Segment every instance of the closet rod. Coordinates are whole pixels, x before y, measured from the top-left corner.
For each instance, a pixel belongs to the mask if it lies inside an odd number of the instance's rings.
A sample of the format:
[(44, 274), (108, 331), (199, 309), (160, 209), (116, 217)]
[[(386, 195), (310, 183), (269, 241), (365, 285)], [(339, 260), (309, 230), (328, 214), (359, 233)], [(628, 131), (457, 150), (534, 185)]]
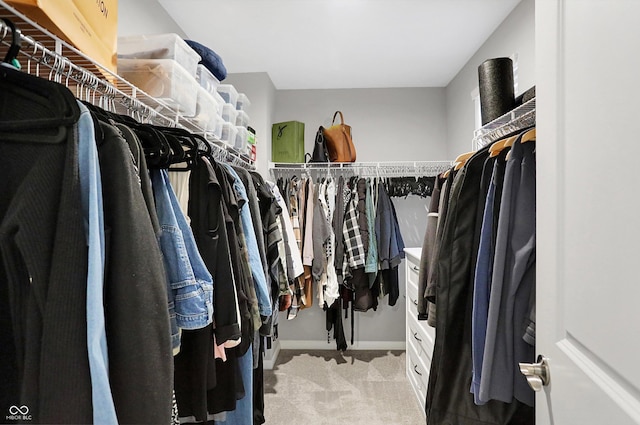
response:
[[(93, 73), (72, 63), (67, 57), (60, 56), (35, 40), (21, 33), (20, 37), (23, 44), (18, 56), (24, 56), (27, 60), (26, 66), (21, 69), (28, 74), (40, 77), (43, 72), (48, 75), (48, 79), (63, 84), (71, 89), (76, 89), (76, 96), (81, 92), (91, 92), (87, 100), (95, 99), (95, 94), (100, 94), (100, 101), (117, 102), (128, 111), (141, 115), (143, 121), (148, 120), (160, 125), (169, 126), (175, 126), (175, 121), (152, 109), (137, 99), (127, 95), (121, 90), (98, 77)], [(9, 47), (10, 29), (0, 20), (0, 42)], [(49, 71), (40, 70), (40, 65)]]
[(536, 98), (533, 98), (518, 107), (498, 118), (486, 124), (482, 127), (474, 132), (474, 136), (472, 144), (472, 149), (477, 150), (503, 137), (528, 127), (534, 126), (536, 122)]
[[(24, 72), (64, 84), (80, 98), (114, 112), (130, 115), (140, 121), (168, 127), (180, 127), (202, 135), (208, 140), (215, 159), (248, 169), (255, 170), (255, 165), (228, 146), (210, 136), (191, 120), (173, 112), (164, 102), (154, 98), (91, 59), (56, 36), (52, 34), (6, 3), (0, 0), (0, 16), (12, 20), (19, 32), (22, 45), (18, 57), (26, 60), (21, 62)], [(0, 19), (0, 45), (11, 46), (11, 29)], [(159, 111), (171, 113), (171, 117)]]
[(270, 169), (273, 174), (290, 174), (295, 172), (338, 173), (347, 173), (367, 177), (400, 177), (423, 176), (434, 176), (440, 174), (453, 166), (451, 161), (398, 161), (396, 162), (367, 162), (345, 163), (270, 163)]

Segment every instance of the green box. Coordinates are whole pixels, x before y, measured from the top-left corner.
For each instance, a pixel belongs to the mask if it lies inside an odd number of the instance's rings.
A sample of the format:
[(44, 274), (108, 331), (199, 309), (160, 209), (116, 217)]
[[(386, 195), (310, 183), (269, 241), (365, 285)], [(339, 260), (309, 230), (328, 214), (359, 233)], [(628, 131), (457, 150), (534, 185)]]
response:
[(279, 163), (304, 163), (304, 158), (305, 154), (304, 147), (304, 134), (305, 124), (297, 121), (290, 121), (286, 122), (276, 123), (272, 125), (272, 162)]

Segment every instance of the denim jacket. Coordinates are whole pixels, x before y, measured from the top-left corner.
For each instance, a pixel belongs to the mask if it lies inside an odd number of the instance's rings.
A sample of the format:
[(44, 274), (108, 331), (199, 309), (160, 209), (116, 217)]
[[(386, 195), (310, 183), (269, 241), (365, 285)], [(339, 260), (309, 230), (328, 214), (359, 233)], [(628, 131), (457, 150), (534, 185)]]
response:
[(178, 328), (189, 329), (200, 329), (213, 322), (213, 280), (202, 259), (196, 246), (193, 234), (181, 209), (169, 181), (167, 170), (152, 170), (151, 175), (156, 205), (156, 210), (161, 228), (160, 243), (168, 280), (168, 290), (169, 308), (172, 326), (172, 342), (174, 350), (179, 347), (180, 339)]

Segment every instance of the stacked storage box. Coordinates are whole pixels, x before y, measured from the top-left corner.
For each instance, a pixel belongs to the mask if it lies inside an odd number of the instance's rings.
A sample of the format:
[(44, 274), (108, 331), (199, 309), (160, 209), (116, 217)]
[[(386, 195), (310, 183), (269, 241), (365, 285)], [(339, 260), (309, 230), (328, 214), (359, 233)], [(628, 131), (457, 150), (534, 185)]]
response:
[(240, 152), (249, 156), (254, 162), (255, 158), (256, 149), (255, 145), (256, 141), (255, 136), (255, 132), (249, 127), (250, 121), (249, 115), (247, 113), (251, 103), (248, 98), (244, 93), (239, 93), (236, 104), (236, 108), (238, 111), (238, 115), (236, 119), (236, 124), (239, 130), (236, 140), (236, 147)]
[(195, 78), (197, 66), (201, 57), (196, 53), (176, 34), (159, 34), (123, 37), (118, 38), (118, 71), (121, 76), (151, 96), (162, 101), (163, 105), (175, 112), (187, 117), (191, 117), (197, 114), (198, 84)]
[(220, 84), (217, 78), (203, 65), (199, 64), (197, 67), (197, 80), (200, 86), (200, 90), (206, 92), (216, 104), (215, 113), (211, 117), (210, 126), (207, 130), (206, 136), (213, 141), (218, 141), (222, 140), (223, 134), (223, 125), (224, 121), (222, 117), (225, 102), (217, 92), (217, 88)]
[(223, 131), (222, 140), (228, 145), (234, 148), (238, 132), (236, 125), (237, 113), (236, 106), (238, 95), (238, 93), (234, 86), (230, 84), (219, 84), (217, 88), (217, 92), (221, 96), (225, 103), (223, 106), (222, 117), (224, 121), (223, 126)]
[(236, 105), (237, 114), (235, 123), (238, 130), (234, 148), (243, 154), (250, 155), (251, 151), (251, 146), (255, 144), (255, 138), (252, 133), (248, 130), (250, 122), (250, 119), (247, 110), (250, 105), (248, 97), (244, 93), (239, 93), (237, 98)]

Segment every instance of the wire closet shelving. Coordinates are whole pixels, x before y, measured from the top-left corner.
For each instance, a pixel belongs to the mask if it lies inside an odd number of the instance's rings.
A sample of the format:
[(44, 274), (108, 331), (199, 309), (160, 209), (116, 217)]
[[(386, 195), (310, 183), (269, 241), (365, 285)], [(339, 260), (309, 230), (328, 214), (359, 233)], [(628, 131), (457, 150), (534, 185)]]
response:
[[(0, 18), (6, 18), (12, 21), (19, 32), (22, 45), (18, 57), (22, 70), (27, 73), (66, 85), (78, 98), (117, 113), (130, 116), (141, 122), (170, 127), (180, 127), (203, 136), (210, 142), (213, 158), (249, 169), (255, 169), (255, 164), (246, 156), (241, 154), (203, 130), (191, 119), (176, 112), (164, 102), (151, 96), (87, 56), (66, 42), (42, 27), (5, 2), (0, 0)], [(12, 30), (0, 19), (0, 46), (11, 46)]]
[(290, 175), (295, 173), (341, 175), (356, 175), (362, 177), (405, 177), (434, 176), (440, 174), (453, 166), (451, 161), (402, 161), (388, 162), (384, 162), (365, 162), (341, 163), (270, 163), (269, 169), (275, 177)]
[(477, 150), (501, 138), (519, 130), (535, 125), (536, 121), (536, 98), (534, 97), (513, 110), (490, 122), (474, 132), (473, 145), (473, 149)]

